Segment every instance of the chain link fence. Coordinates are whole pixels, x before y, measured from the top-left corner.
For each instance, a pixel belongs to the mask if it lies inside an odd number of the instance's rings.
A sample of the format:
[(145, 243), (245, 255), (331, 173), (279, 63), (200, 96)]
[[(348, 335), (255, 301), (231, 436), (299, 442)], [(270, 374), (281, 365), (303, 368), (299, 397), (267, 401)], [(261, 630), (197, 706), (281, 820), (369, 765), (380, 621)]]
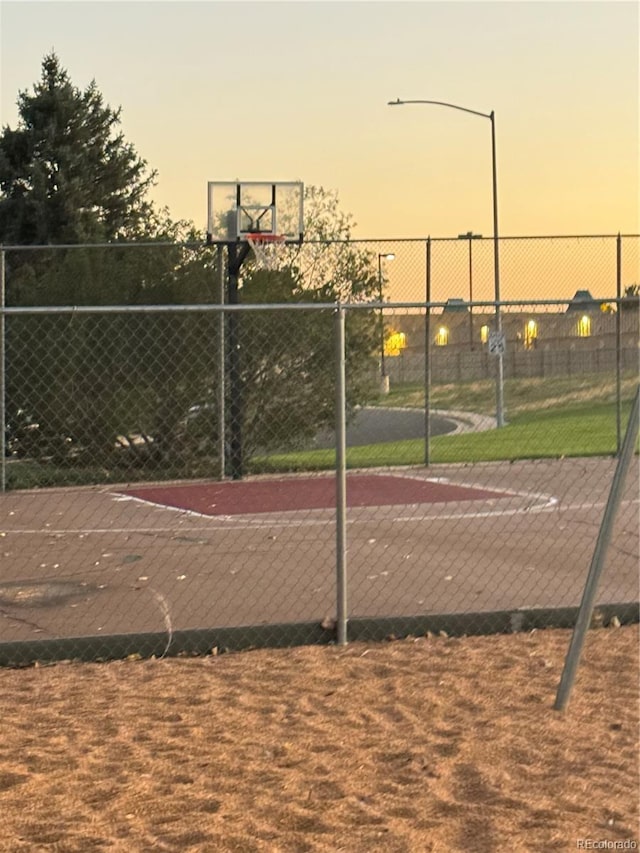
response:
[[(470, 238), (445, 241), (370, 241), (346, 247), (317, 244), (296, 265), (317, 278), (311, 297), (290, 284), (292, 266), (275, 272), (248, 270), (235, 305), (224, 303), (224, 253), (195, 245), (5, 249), (3, 253), (2, 376), (3, 440), (0, 551), (0, 663), (25, 664), (36, 660), (211, 652), (242, 647), (382, 638), (435, 631), (467, 634), (573, 624), (601, 522), (638, 376), (638, 238), (578, 238), (501, 242), (502, 302), (495, 305), (491, 241)], [(635, 462), (616, 521), (593, 619), (603, 623), (638, 619), (638, 482)], [(522, 298), (524, 280), (544, 286), (560, 296)]]

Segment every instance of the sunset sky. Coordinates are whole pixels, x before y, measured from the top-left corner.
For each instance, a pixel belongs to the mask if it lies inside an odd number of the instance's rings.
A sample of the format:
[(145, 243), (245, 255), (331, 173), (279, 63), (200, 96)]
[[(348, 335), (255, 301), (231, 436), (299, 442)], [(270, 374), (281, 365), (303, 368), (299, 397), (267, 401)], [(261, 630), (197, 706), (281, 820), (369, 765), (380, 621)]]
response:
[(496, 116), (500, 234), (511, 235), (639, 233), (638, 156), (639, 108), (639, 8), (636, 2), (478, 2), (174, 2), (38, 2), (2, 0), (1, 9), (1, 122), (16, 126), (16, 95), (37, 81), (43, 56), (53, 48), (75, 84), (83, 89), (93, 78), (110, 106), (121, 106), (125, 136), (159, 174), (154, 198), (176, 218), (186, 218), (205, 228), (207, 180), (298, 180), (338, 191), (342, 206), (358, 223), (353, 236), (374, 238), (452, 236), (469, 230), (492, 235), (490, 121), (438, 106), (387, 106), (395, 98), (446, 101)]

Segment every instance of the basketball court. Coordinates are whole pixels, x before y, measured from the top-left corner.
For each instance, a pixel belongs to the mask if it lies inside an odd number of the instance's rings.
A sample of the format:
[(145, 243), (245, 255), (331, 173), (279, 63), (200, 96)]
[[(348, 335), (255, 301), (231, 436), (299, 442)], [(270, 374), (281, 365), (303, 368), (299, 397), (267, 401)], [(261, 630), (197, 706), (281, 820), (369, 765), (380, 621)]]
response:
[[(331, 474), (246, 478), (244, 470), (241, 399), (241, 353), (237, 341), (238, 312), (229, 310), (219, 372), (211, 381), (228, 394), (230, 404), (219, 457), (230, 456), (224, 481), (161, 483), (7, 492), (2, 499), (0, 610), (0, 642), (89, 637), (324, 622), (336, 613), (337, 527), (336, 478)], [(346, 563), (349, 619), (379, 619), (474, 613), (481, 624), (483, 613), (578, 606), (615, 467), (615, 459), (562, 460), (352, 471), (347, 474), (345, 522), (347, 533)], [(221, 281), (221, 301), (232, 306), (240, 301), (239, 275), (251, 251), (258, 266), (277, 270), (282, 248), (304, 242), (303, 185), (299, 182), (209, 182), (207, 242), (226, 254), (226, 282)], [(616, 539), (598, 594), (602, 604), (638, 602), (637, 472), (634, 468), (616, 527)]]
[[(4, 497), (5, 516), (0, 543), (4, 566), (0, 594), (0, 642), (152, 632), (178, 630), (318, 622), (335, 613), (336, 510), (334, 476), (316, 475), (210, 482), (9, 492)], [(426, 469), (349, 472), (347, 479), (347, 561), (350, 618), (377, 618), (573, 606), (579, 603), (616, 460), (599, 459), (442, 467), (436, 477)], [(616, 532), (616, 545), (601, 582), (600, 603), (626, 603), (638, 601), (637, 473), (627, 488)]]

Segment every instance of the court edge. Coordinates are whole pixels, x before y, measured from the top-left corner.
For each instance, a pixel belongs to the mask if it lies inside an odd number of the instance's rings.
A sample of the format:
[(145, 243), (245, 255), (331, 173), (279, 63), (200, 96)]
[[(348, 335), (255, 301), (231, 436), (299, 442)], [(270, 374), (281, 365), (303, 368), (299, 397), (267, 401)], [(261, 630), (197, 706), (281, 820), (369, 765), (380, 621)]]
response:
[[(325, 621), (173, 631), (170, 636), (165, 632), (123, 634), (108, 637), (94, 636), (0, 643), (0, 667), (20, 667), (67, 662), (103, 662), (115, 660), (202, 656), (271, 648), (286, 648), (308, 645), (331, 645), (336, 643), (335, 627)], [(348, 621), (348, 642), (380, 642), (420, 637), (431, 634), (453, 637), (507, 634), (549, 629), (573, 629), (578, 616), (579, 607), (527, 608), (502, 611), (429, 615), (410, 617), (354, 618)], [(590, 628), (614, 628), (620, 625), (631, 625), (640, 623), (640, 602), (603, 604), (595, 607)]]

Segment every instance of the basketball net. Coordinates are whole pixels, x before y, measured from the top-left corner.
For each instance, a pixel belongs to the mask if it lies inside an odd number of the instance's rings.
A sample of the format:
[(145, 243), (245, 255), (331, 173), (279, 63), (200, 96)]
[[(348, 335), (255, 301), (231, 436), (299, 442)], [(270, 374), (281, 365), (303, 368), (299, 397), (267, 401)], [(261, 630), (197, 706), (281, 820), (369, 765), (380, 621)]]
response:
[(258, 266), (263, 269), (272, 270), (278, 269), (281, 255), (280, 249), (285, 245), (285, 236), (268, 233), (246, 233), (245, 238), (253, 251)]

